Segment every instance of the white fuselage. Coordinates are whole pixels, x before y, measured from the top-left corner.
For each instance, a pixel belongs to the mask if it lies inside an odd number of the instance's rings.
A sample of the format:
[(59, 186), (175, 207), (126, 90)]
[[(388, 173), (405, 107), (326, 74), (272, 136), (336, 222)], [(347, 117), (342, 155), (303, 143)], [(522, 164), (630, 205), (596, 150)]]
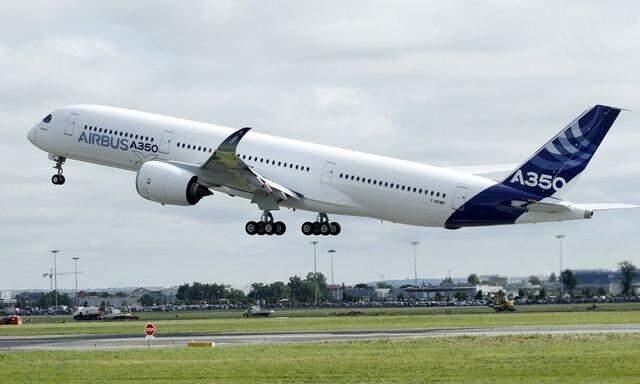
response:
[[(493, 180), (439, 167), (284, 138), (250, 131), (237, 147), (237, 155), (258, 173), (304, 196), (304, 205), (290, 204), (291, 207), (330, 214), (363, 216), (412, 225), (442, 227), (453, 212), (476, 194), (496, 184)], [(112, 107), (82, 105), (65, 107), (54, 111), (51, 123), (41, 122), (32, 129), (28, 136), (36, 146), (54, 155), (86, 162), (135, 171), (146, 161), (153, 160), (199, 165), (205, 163), (221, 142), (236, 130), (230, 128)], [(251, 199), (251, 194), (222, 187), (213, 188), (229, 194)], [(527, 220), (525, 214), (518, 222), (534, 221)]]

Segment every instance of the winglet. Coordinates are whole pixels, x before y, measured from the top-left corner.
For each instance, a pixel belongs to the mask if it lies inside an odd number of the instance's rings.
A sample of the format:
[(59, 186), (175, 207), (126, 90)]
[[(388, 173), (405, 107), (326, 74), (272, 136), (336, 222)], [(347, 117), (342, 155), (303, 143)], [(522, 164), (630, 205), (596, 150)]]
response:
[[(217, 161), (229, 167), (237, 166), (241, 163), (244, 164), (235, 155), (238, 144), (244, 136), (251, 128), (249, 126), (238, 130), (226, 138), (218, 147), (205, 163), (200, 167), (204, 169), (208, 167), (210, 163)], [(246, 165), (242, 166), (246, 168)]]
[(225, 139), (219, 146), (216, 151), (224, 152), (228, 152), (235, 153), (237, 146), (240, 141), (244, 136), (252, 128), (246, 127), (238, 130)]

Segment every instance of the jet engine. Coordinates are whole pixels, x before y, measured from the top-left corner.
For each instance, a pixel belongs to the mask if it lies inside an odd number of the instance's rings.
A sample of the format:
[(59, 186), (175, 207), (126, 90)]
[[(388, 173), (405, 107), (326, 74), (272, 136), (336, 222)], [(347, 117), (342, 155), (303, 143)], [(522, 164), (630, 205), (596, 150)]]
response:
[(195, 205), (201, 198), (213, 194), (208, 188), (198, 183), (198, 178), (194, 173), (168, 163), (157, 161), (149, 161), (144, 163), (138, 171), (136, 178), (136, 188), (139, 195), (146, 199), (162, 204), (187, 206), (188, 205)]

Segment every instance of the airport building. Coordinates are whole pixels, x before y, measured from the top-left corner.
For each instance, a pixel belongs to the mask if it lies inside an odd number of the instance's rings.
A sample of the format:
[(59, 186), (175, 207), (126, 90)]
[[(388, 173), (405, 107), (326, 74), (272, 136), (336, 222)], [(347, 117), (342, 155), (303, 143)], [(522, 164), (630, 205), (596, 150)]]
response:
[(474, 298), (477, 293), (481, 291), (483, 295), (493, 295), (501, 291), (504, 291), (504, 287), (497, 285), (483, 285), (461, 284), (452, 284), (450, 285), (427, 286), (415, 287), (409, 287), (401, 289), (404, 294), (406, 299), (421, 300), (434, 300), (437, 298), (445, 298), (449, 300), (453, 300), (457, 297), (464, 297), (470, 299)]

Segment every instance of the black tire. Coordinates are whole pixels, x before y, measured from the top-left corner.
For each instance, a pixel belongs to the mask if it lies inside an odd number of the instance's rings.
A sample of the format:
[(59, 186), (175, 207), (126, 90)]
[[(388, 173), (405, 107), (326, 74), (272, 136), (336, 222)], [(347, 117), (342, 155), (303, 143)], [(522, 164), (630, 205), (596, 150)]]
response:
[(279, 221), (275, 223), (275, 234), (279, 236), (284, 234), (286, 231), (286, 226), (284, 222), (280, 221)]
[(324, 236), (327, 236), (331, 234), (331, 227), (329, 223), (325, 222), (323, 223), (321, 223), (319, 227), (320, 234)]
[(275, 232), (275, 224), (272, 222), (265, 222), (264, 225), (264, 230), (266, 235), (273, 235)]
[(321, 234), (320, 229), (320, 223), (318, 222), (314, 222), (313, 225), (313, 234), (316, 235), (316, 236)]
[(265, 231), (264, 222), (258, 222), (257, 225), (257, 229), (256, 233), (261, 236), (265, 234)]
[(253, 221), (250, 221), (246, 223), (245, 228), (246, 233), (250, 235), (255, 235), (257, 232), (257, 223)]
[(313, 223), (309, 222), (304, 222), (301, 227), (302, 233), (307, 236), (309, 236), (314, 233), (314, 228)]
[(59, 175), (60, 179), (59, 184), (60, 185), (64, 184), (66, 180), (64, 176), (65, 175)]
[(56, 175), (58, 174), (51, 176), (51, 180), (54, 185), (59, 185), (60, 183), (60, 175)]
[(330, 224), (331, 228), (331, 235), (337, 236), (341, 231), (341, 227), (340, 224), (336, 222), (333, 222)]

